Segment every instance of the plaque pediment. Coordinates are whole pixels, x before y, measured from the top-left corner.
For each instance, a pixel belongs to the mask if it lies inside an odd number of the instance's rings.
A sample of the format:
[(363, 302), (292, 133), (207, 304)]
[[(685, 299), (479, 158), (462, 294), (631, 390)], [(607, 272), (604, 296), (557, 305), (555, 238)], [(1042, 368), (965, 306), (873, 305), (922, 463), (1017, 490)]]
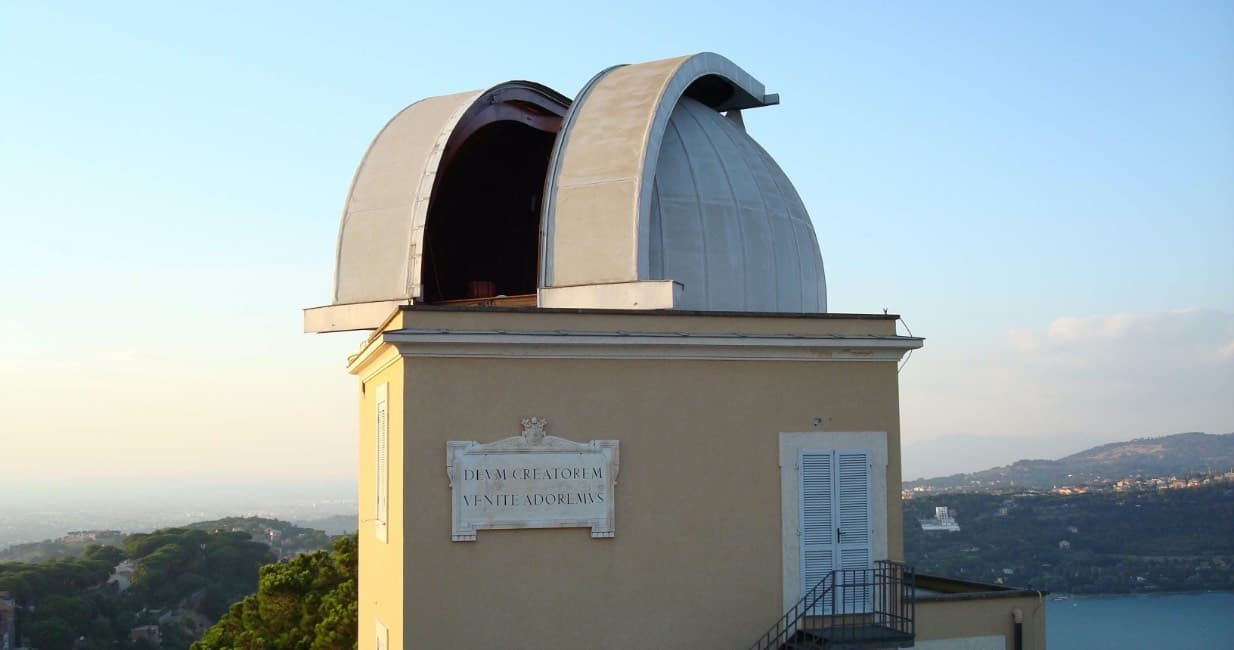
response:
[(457, 442), (451, 440), (450, 445), (462, 444), (466, 445), (464, 453), (492, 453), (503, 452), (507, 453), (528, 452), (541, 453), (564, 452), (586, 452), (593, 451), (605, 443), (617, 441), (593, 441), (581, 443), (546, 434), (547, 421), (540, 418), (524, 418), (523, 423), (523, 432), (519, 435), (506, 438), (488, 444), (480, 444), (469, 441)]

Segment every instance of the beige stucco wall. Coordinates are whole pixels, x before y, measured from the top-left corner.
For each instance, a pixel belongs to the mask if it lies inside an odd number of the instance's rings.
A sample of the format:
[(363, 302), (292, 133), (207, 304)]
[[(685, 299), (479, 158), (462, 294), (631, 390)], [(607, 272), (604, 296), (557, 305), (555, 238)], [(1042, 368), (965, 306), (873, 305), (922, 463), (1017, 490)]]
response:
[[(388, 385), (387, 416), (390, 430), (389, 451), (391, 458), (400, 458), (405, 452), (404, 437), (396, 434), (404, 428), (404, 390), (403, 367), (396, 349), (388, 347), (372, 357), (360, 373), (361, 382), (359, 398), (359, 497), (360, 509), (359, 550), (361, 559), (359, 573), (359, 648), (375, 648), (376, 618), (388, 629), (390, 648), (404, 647), (403, 628), (404, 595), (399, 581), (392, 578), (401, 574), (403, 566), (404, 525), (406, 521), (403, 476), (402, 472), (391, 471), (389, 475), (388, 501), (389, 519), (384, 543), (376, 534), (376, 448), (375, 433), (377, 387), (384, 383)], [(392, 463), (392, 471), (398, 464)]]
[(1004, 636), (1006, 650), (1014, 650), (1014, 620), (1011, 612), (1018, 608), (1023, 612), (1023, 649), (1028, 650), (1044, 650), (1046, 646), (1045, 627), (1045, 603), (1043, 598), (1037, 595), (1011, 598), (991, 598), (972, 600), (921, 600), (916, 605), (916, 634), (919, 642), (978, 637)]
[[(890, 559), (902, 558), (897, 374), (895, 361), (753, 361), (562, 358), (438, 358), (413, 356), (398, 361), (369, 381), (391, 380), (391, 452), (405, 467), (391, 467), (391, 506), (408, 522), (392, 521), (389, 546), (378, 546), (370, 529), (361, 527), (361, 648), (372, 631), (370, 612), (378, 611), (391, 631), (391, 647), (428, 648), (475, 645), (510, 648), (746, 647), (782, 614), (779, 433), (794, 431), (886, 431), (888, 444), (887, 539)], [(587, 529), (480, 531), (476, 542), (452, 542), (445, 450), (447, 440), (492, 441), (519, 433), (520, 418), (534, 415), (549, 419), (549, 433), (573, 440), (619, 439), (621, 462), (616, 491), (616, 538), (592, 540)], [(632, 331), (893, 334), (895, 321), (663, 315), (412, 311), (393, 322), (394, 327), (420, 328)], [(372, 510), (373, 489), (371, 404), (364, 402), (361, 421), (361, 513)], [(375, 340), (372, 352), (358, 356), (352, 371), (362, 375), (381, 364), (393, 347)], [(400, 574), (403, 578), (403, 624), (386, 613)], [(393, 389), (397, 374), (405, 378), (404, 391)]]

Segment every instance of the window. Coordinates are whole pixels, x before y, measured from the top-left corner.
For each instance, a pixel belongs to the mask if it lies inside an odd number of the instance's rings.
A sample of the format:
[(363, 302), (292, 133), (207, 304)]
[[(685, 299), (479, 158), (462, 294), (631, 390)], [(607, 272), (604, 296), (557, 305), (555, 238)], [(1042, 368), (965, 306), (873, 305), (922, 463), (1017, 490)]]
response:
[(389, 633), (387, 628), (382, 624), (380, 620), (376, 620), (376, 625), (375, 646), (376, 650), (389, 650)]
[(384, 383), (377, 387), (376, 400), (375, 429), (375, 458), (376, 466), (375, 470), (376, 482), (375, 499), (376, 505), (375, 520), (376, 535), (380, 541), (387, 541), (388, 516), (389, 448), (388, 393), (388, 384)]

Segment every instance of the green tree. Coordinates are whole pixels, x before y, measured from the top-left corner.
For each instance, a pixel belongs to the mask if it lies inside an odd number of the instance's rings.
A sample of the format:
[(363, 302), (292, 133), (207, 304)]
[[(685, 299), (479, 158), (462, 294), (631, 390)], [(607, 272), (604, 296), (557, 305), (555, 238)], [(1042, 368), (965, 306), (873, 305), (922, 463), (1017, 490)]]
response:
[(42, 619), (58, 619), (68, 624), (74, 632), (81, 634), (85, 633), (93, 616), (93, 609), (89, 603), (78, 597), (58, 595), (51, 595), (39, 601), (37, 609), (37, 618)]
[(216, 589), (213, 598), (224, 603), (221, 608), (215, 602), (215, 609), (225, 609), (225, 605), (253, 591), (260, 567), (274, 558), (265, 544), (251, 541), (249, 533), (176, 528), (160, 530), (153, 533), (132, 535), (124, 540), (125, 551), (135, 564), (135, 576), (131, 587), (124, 595), (125, 601), (135, 606), (155, 609), (176, 607), (212, 586)]
[(261, 567), (257, 593), (236, 604), (192, 646), (193, 650), (226, 650), (237, 648), (252, 650), (303, 648), (309, 650), (353, 650), (357, 644), (357, 538), (352, 536), (336, 540), (332, 550), (303, 555), (286, 562)]
[(98, 561), (108, 566), (114, 566), (119, 563), (124, 559), (124, 552), (120, 549), (114, 546), (106, 545), (92, 545), (87, 545), (82, 555), (83, 560)]
[(34, 647), (40, 650), (72, 650), (75, 637), (72, 627), (66, 622), (58, 618), (48, 618), (34, 622), (26, 626), (26, 633), (29, 637)]

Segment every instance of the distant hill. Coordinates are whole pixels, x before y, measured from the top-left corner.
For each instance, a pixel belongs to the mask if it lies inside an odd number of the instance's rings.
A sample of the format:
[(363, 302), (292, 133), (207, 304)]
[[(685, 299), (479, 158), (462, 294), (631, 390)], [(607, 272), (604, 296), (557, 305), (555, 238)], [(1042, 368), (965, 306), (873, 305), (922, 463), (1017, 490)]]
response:
[[(332, 536), (356, 531), (356, 515), (318, 520), (321, 525), (301, 526), (281, 520), (257, 517), (232, 517), (192, 523), (177, 527), (167, 527), (216, 532), (245, 532), (251, 540), (260, 542), (269, 547), (276, 558), (284, 558), (307, 552), (330, 549)], [(121, 547), (129, 534), (116, 530), (73, 531), (61, 537), (35, 542), (16, 544), (0, 549), (0, 562), (18, 562), (33, 563), (80, 558), (89, 546), (106, 546)], [(334, 524), (334, 531), (325, 524)]]
[(17, 544), (0, 549), (0, 561), (15, 562), (40, 562), (65, 559), (75, 559), (81, 556), (89, 545), (107, 546), (120, 546), (125, 536), (123, 532), (114, 530), (73, 531), (62, 537), (42, 541)]
[(358, 514), (336, 515), (315, 519), (293, 521), (294, 525), (323, 531), (329, 535), (346, 535), (354, 533), (358, 530)]
[(908, 489), (919, 487), (932, 490), (965, 490), (982, 491), (1016, 489), (1048, 489), (1059, 486), (1107, 484), (1130, 478), (1182, 476), (1206, 473), (1218, 473), (1234, 470), (1234, 433), (1216, 435), (1193, 432), (1100, 445), (1057, 460), (1022, 460), (1010, 465), (977, 472), (906, 482), (903, 486)]
[(1028, 432), (1011, 435), (995, 435), (975, 433), (946, 435), (925, 439), (906, 438), (902, 444), (902, 476), (905, 481), (937, 477), (1007, 465), (1022, 459), (1057, 459), (1098, 445), (1125, 440), (1125, 436), (1093, 434), (1081, 432), (1043, 433)]
[(281, 520), (258, 517), (228, 517), (221, 519), (188, 524), (182, 528), (218, 532), (243, 532), (248, 534), (253, 541), (259, 541), (269, 546), (276, 557), (282, 558), (313, 551), (329, 549), (331, 543), (327, 534), (320, 529), (303, 527)]

